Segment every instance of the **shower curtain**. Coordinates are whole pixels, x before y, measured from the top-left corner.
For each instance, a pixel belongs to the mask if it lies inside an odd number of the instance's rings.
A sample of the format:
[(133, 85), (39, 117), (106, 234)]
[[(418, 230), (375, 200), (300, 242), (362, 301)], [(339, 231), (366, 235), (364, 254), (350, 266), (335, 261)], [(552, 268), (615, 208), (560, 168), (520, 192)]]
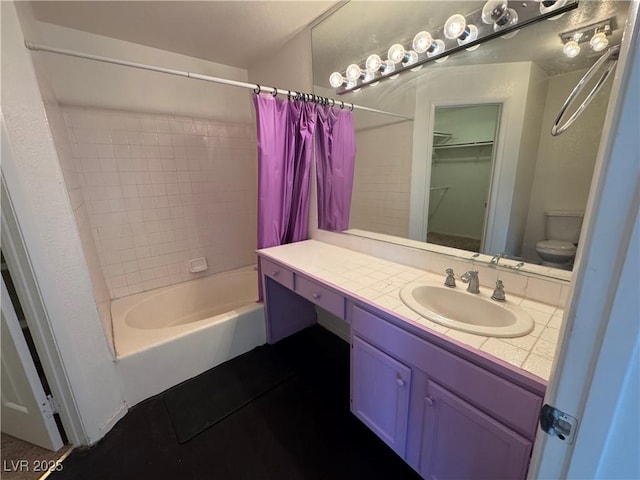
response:
[(355, 144), (355, 136), (352, 112), (350, 110), (336, 109), (329, 106), (319, 106), (317, 111), (318, 119), (316, 138), (316, 150), (318, 201), (318, 228), (333, 231), (342, 231), (348, 229), (353, 182), (356, 149)]
[[(343, 230), (347, 228), (353, 177), (353, 164), (355, 157), (355, 137), (351, 112), (347, 110), (334, 111), (331, 107), (303, 101), (279, 99), (271, 95), (258, 93), (253, 96), (256, 111), (258, 154), (258, 217), (257, 245), (259, 249), (308, 239), (308, 226), (311, 160), (313, 152), (314, 131), (317, 136), (316, 143), (316, 161), (318, 165), (318, 193), (319, 227), (334, 230)], [(261, 274), (259, 270), (259, 301), (263, 298)]]

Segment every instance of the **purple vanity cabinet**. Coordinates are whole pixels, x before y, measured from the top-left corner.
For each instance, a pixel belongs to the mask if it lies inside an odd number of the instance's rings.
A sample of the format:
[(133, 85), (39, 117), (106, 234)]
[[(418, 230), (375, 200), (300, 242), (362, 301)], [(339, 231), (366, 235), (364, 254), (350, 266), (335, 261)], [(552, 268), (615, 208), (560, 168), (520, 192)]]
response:
[(450, 339), (424, 330), (311, 276), (262, 256), (260, 260), (264, 277), (267, 342), (274, 343), (316, 322), (315, 307), (319, 306), (351, 324), (351, 412), (427, 480), (457, 479), (525, 479), (537, 428), (537, 422), (546, 386), (540, 379), (476, 350), (468, 348)]
[(267, 342), (272, 344), (299, 331), (316, 323), (316, 314), (314, 305), (302, 297), (294, 293), (294, 273), (290, 270), (261, 256), (260, 263), (262, 269), (265, 306), (266, 336)]
[(429, 382), (424, 400), (424, 410), (422, 430), (422, 444), (419, 469), (421, 476), (426, 479), (521, 479), (526, 477), (532, 443), (446, 389), (433, 382)]
[(372, 430), (399, 455), (404, 458), (409, 408), (409, 394), (411, 386), (411, 369), (354, 335), (352, 342), (351, 412)]

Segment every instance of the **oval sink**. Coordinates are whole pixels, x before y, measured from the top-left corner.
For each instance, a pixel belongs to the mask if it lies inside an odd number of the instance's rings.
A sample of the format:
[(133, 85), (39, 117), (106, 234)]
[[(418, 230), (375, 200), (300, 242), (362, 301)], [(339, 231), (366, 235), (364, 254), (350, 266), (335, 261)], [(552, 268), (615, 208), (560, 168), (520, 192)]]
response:
[(479, 294), (472, 294), (461, 288), (456, 289), (427, 283), (412, 283), (401, 289), (400, 296), (403, 302), (410, 308), (422, 316), (441, 325), (458, 330), (479, 335), (498, 337), (516, 337), (525, 335), (533, 331), (534, 321), (530, 314), (521, 307), (507, 301), (500, 303), (490, 299), (490, 292), (483, 288)]

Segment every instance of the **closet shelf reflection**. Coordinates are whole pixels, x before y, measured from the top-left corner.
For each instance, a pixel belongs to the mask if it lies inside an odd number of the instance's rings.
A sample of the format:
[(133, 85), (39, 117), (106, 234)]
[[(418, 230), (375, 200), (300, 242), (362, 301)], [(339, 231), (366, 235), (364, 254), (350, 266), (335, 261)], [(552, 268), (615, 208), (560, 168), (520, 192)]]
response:
[(434, 149), (441, 149), (462, 148), (473, 147), (484, 146), (488, 146), (493, 145), (493, 141), (484, 141), (482, 142), (459, 143), (457, 144), (446, 144), (434, 145)]

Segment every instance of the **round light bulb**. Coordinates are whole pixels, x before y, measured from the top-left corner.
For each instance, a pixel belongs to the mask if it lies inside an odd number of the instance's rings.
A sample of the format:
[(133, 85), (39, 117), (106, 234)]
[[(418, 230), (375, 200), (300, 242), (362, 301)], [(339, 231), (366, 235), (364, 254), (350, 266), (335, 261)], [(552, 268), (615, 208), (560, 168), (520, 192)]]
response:
[(424, 53), (430, 48), (433, 43), (432, 37), (429, 32), (421, 31), (416, 34), (413, 40), (412, 45), (415, 52), (420, 53)]
[(367, 69), (373, 71), (373, 72), (378, 71), (381, 67), (383, 63), (381, 58), (380, 56), (376, 54), (371, 54), (367, 59), (365, 65)]
[(348, 89), (352, 89), (356, 87), (357, 86), (357, 82), (355, 81), (347, 81), (346, 87), (344, 88)]
[(593, 50), (598, 52), (604, 50), (608, 45), (608, 40), (604, 32), (599, 32), (594, 35), (590, 40), (590, 45)]
[(508, 7), (508, 2), (505, 0), (488, 0), (485, 4), (482, 10), (481, 18), (484, 23), (489, 24), (494, 24), (498, 21), (507, 13)]
[[(437, 55), (443, 52), (445, 48), (445, 46), (444, 41), (440, 39), (436, 39), (433, 43), (432, 49), (427, 52), (427, 56), (430, 57)], [(439, 58), (436, 62), (440, 61), (440, 59)]]
[(383, 69), (382, 74), (385, 75), (389, 75), (395, 71), (395, 64), (392, 60), (387, 60), (383, 62)]
[(337, 72), (333, 72), (330, 76), (329, 78), (329, 82), (332, 87), (335, 88), (341, 87), (345, 80), (341, 73)]
[(375, 73), (373, 70), (367, 69), (365, 70), (365, 74), (363, 78), (363, 82), (368, 82), (374, 79), (375, 77)]
[(388, 59), (395, 63), (399, 63), (403, 60), (405, 55), (405, 51), (404, 47), (400, 44), (394, 44), (389, 48), (388, 53)]
[(405, 57), (402, 63), (404, 67), (405, 66), (409, 66), (417, 62), (418, 60), (418, 55), (415, 51), (411, 50), (406, 52)]
[[(464, 39), (458, 38), (457, 43), (462, 46), (476, 40), (478, 37), (478, 28), (474, 25), (467, 25), (466, 28), (468, 32)], [(477, 45), (467, 48), (468, 51), (472, 51), (477, 49), (480, 45)]]
[(466, 25), (466, 21), (463, 15), (455, 14), (449, 17), (444, 26), (444, 32), (445, 36), (449, 39), (455, 39), (461, 36), (465, 31)]
[(357, 64), (351, 64), (347, 67), (346, 72), (346, 77), (349, 82), (354, 82), (356, 81), (360, 78), (362, 71), (360, 68)]
[(580, 48), (579, 44), (575, 41), (571, 40), (571, 41), (567, 42), (563, 48), (563, 51), (567, 57), (572, 58), (576, 57), (580, 52)]

